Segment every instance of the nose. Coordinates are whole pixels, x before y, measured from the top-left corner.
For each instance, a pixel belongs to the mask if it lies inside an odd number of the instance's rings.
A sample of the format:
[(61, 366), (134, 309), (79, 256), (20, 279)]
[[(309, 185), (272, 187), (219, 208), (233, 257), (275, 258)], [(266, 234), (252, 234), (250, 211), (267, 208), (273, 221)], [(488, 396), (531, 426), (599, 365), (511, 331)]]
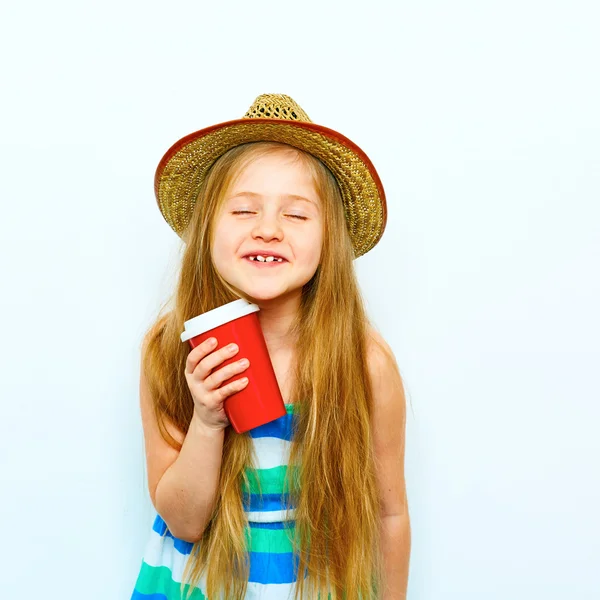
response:
[(271, 215), (268, 211), (264, 211), (257, 221), (256, 221), (252, 231), (252, 238), (261, 238), (266, 241), (270, 241), (272, 239), (277, 239), (281, 241), (284, 234), (277, 216)]

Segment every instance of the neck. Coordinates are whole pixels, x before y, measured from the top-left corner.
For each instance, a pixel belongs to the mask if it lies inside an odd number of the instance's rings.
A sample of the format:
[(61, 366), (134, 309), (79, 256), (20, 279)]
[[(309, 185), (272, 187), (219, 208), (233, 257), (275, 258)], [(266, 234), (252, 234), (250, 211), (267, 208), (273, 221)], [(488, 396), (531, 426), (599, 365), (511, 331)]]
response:
[(289, 331), (298, 310), (300, 298), (299, 296), (289, 298), (285, 299), (279, 298), (271, 300), (253, 300), (260, 308), (258, 315), (259, 320), (265, 339), (268, 350), (271, 354), (275, 352), (292, 350), (295, 345), (295, 341)]

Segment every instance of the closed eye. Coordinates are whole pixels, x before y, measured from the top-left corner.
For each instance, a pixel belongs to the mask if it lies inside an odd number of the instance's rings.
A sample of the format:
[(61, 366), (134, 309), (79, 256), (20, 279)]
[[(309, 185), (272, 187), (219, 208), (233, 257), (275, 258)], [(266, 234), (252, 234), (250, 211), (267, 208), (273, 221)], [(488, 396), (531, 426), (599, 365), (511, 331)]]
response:
[[(306, 217), (298, 215), (290, 214), (287, 216), (289, 216), (303, 220), (305, 220), (308, 218)], [(233, 211), (233, 214), (250, 214), (253, 212), (251, 211)]]

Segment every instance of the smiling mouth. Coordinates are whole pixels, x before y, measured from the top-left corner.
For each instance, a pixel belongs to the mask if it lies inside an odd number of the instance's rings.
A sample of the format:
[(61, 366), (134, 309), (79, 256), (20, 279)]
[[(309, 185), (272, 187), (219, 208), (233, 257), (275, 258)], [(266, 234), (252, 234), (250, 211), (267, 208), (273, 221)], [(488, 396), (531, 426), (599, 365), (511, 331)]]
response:
[(279, 267), (287, 263), (289, 261), (284, 260), (281, 262), (275, 260), (268, 262), (264, 261), (252, 260), (248, 257), (244, 257), (243, 260), (248, 263), (258, 268), (274, 268)]

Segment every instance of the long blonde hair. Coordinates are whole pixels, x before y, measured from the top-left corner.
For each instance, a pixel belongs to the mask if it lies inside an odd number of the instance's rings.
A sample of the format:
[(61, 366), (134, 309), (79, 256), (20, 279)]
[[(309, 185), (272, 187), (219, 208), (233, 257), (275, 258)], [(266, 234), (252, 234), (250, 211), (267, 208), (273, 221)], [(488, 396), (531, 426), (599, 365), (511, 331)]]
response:
[[(301, 150), (276, 142), (251, 142), (230, 149), (213, 164), (201, 188), (191, 219), (182, 237), (185, 244), (170, 312), (158, 317), (145, 336), (146, 348), (142, 358), (161, 434), (176, 450), (182, 447), (165, 429), (165, 417), (187, 432), (193, 411), (193, 401), (183, 373), (190, 347), (179, 340), (184, 320), (245, 296), (231, 287), (216, 271), (210, 253), (214, 219), (231, 184), (250, 161), (267, 152), (293, 152), (311, 172), (323, 207), (323, 245), (320, 264), (311, 280), (303, 287), (300, 306), (291, 330), (295, 343), (290, 400), (298, 406), (294, 433), (290, 448), (289, 463), (287, 487), (296, 510), (293, 541), (298, 567), (295, 598), (374, 599), (381, 588), (382, 567), (380, 498), (377, 485), (371, 432), (372, 396), (366, 358), (366, 336), (369, 323), (353, 265), (354, 255), (338, 184), (329, 169), (318, 159)], [(181, 588), (191, 591), (205, 573), (208, 598), (216, 598), (219, 591), (228, 599), (241, 599), (245, 595), (249, 573), (246, 515), (243, 508), (242, 483), (249, 484), (245, 469), (254, 467), (250, 435), (238, 434), (229, 427), (225, 429), (218, 497), (211, 517), (200, 540), (193, 545), (185, 570)]]

